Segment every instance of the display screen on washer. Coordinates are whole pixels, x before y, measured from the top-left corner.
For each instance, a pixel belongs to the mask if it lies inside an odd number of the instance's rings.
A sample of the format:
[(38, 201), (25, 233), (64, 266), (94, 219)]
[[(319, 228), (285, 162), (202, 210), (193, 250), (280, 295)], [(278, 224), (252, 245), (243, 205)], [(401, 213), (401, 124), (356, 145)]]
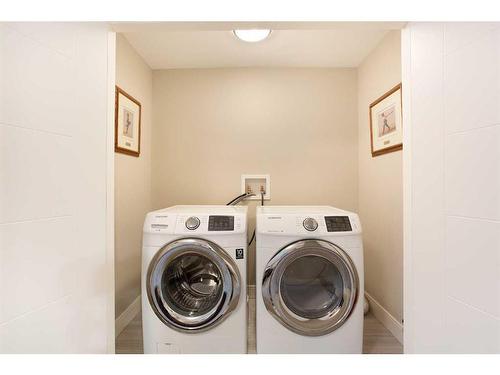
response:
[(218, 216), (209, 216), (208, 230), (211, 231), (233, 231), (234, 229), (234, 216), (220, 216), (216, 215)]
[(327, 231), (330, 232), (351, 231), (352, 231), (352, 228), (348, 216), (325, 216), (325, 222), (327, 227)]

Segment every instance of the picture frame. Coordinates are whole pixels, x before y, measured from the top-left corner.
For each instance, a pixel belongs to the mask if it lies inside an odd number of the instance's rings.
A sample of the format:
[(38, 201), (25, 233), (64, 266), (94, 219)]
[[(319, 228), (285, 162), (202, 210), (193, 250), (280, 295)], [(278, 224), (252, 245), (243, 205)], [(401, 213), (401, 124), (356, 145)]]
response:
[(370, 129), (371, 151), (373, 157), (400, 150), (404, 147), (402, 143), (403, 137), (402, 110), (402, 85), (400, 83), (370, 104), (369, 110), (370, 118)]
[(126, 154), (132, 156), (139, 157), (140, 153), (141, 129), (141, 103), (118, 86), (115, 86), (115, 152)]

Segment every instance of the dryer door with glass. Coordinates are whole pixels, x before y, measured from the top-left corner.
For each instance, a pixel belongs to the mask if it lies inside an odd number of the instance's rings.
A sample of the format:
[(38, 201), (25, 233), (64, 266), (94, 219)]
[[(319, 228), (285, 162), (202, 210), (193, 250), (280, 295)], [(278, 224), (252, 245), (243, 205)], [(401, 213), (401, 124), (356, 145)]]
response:
[(321, 336), (336, 330), (346, 322), (353, 310), (357, 300), (359, 288), (359, 281), (356, 269), (350, 257), (339, 247), (329, 242), (321, 240), (308, 239), (295, 242), (288, 245), (276, 253), (266, 266), (262, 282), (262, 295), (267, 311), (285, 327), (298, 334), (308, 336)]
[(147, 293), (150, 305), (155, 313), (162, 322), (173, 329), (184, 332), (198, 332), (207, 330), (222, 322), (237, 306), (240, 294), (240, 276), (236, 263), (223, 249), (213, 242), (197, 238), (185, 238), (171, 242), (159, 250), (149, 265), (146, 282)]

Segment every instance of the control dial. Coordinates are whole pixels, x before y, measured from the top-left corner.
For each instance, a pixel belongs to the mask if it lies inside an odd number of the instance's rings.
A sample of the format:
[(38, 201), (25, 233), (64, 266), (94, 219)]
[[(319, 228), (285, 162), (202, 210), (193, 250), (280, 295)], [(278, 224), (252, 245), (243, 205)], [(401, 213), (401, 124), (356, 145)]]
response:
[(200, 221), (198, 217), (193, 216), (191, 217), (190, 217), (186, 220), (185, 225), (188, 230), (194, 230), (198, 228), (200, 224)]
[(318, 224), (316, 220), (313, 218), (306, 218), (303, 222), (303, 227), (308, 231), (314, 231), (318, 228)]

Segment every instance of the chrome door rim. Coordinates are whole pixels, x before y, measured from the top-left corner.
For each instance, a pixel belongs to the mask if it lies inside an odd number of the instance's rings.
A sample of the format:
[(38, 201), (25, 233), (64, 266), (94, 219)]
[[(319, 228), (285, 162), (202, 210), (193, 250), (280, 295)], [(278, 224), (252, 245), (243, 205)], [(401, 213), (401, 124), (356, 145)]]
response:
[[(346, 252), (339, 247), (327, 241), (312, 239), (298, 241), (288, 245), (276, 253), (266, 266), (262, 282), (262, 296), (266, 308), (273, 317), (284, 326), (295, 333), (305, 336), (319, 336), (327, 334), (337, 329), (345, 323), (353, 311), (358, 298), (359, 280), (357, 272), (353, 262)], [(332, 262), (339, 270), (344, 282), (343, 299), (339, 305), (320, 318), (311, 319), (297, 315), (288, 308), (282, 298), (280, 290), (281, 279), (286, 268), (296, 260), (306, 256), (317, 256)]]
[[(155, 255), (149, 265), (146, 280), (146, 288), (149, 302), (152, 309), (158, 318), (169, 327), (181, 332), (192, 333), (206, 331), (221, 323), (237, 306), (241, 291), (241, 277), (237, 266), (233, 259), (218, 245), (208, 240), (197, 238), (183, 238), (169, 243), (162, 247)], [(184, 315), (174, 310), (162, 296), (161, 281), (163, 273), (169, 264), (180, 257), (189, 254), (199, 255), (207, 258), (215, 264), (222, 276), (222, 293), (216, 305), (209, 311), (201, 315), (193, 316)]]

